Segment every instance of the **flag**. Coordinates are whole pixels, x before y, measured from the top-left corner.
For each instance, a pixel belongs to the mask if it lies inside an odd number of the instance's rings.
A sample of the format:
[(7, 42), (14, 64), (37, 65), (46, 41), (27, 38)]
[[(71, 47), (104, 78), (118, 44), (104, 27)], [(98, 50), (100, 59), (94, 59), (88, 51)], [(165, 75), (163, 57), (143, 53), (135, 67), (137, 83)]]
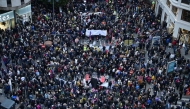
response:
[[(107, 89), (108, 85), (108, 82), (105, 82), (100, 85), (101, 86), (106, 87)], [(105, 92), (108, 93), (108, 90)]]

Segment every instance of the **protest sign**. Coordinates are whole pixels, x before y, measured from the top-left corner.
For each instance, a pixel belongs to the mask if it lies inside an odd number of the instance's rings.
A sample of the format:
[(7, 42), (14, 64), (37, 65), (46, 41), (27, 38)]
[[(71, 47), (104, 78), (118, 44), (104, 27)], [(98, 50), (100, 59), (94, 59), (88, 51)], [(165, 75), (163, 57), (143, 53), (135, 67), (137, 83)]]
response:
[(125, 40), (124, 43), (125, 46), (133, 45), (133, 40)]
[(173, 72), (176, 65), (176, 61), (170, 61), (172, 62), (168, 62), (167, 69), (167, 73)]
[(156, 46), (160, 45), (160, 36), (154, 36), (152, 39), (152, 46)]

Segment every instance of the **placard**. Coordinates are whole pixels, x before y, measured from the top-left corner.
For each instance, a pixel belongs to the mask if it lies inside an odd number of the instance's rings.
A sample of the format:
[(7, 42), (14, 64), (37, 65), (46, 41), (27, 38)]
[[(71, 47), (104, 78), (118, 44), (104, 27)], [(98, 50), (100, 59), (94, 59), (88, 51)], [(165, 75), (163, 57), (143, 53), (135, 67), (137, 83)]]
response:
[(154, 36), (152, 39), (152, 46), (156, 46), (160, 45), (160, 36)]
[(133, 40), (125, 40), (124, 43), (125, 46), (132, 45), (133, 45)]
[(173, 72), (176, 65), (176, 61), (170, 61), (172, 62), (168, 62), (167, 69), (167, 73)]

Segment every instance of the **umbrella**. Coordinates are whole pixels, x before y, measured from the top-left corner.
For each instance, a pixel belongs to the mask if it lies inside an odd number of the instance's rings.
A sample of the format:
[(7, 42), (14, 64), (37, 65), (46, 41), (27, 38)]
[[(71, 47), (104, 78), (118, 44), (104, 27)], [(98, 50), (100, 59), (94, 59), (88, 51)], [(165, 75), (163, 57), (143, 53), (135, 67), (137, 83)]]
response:
[(51, 46), (52, 45), (52, 41), (47, 41), (43, 44), (46, 46)]
[(101, 76), (99, 80), (100, 80), (100, 82), (104, 83), (105, 81), (105, 77), (103, 76)]
[(90, 78), (89, 74), (86, 74), (85, 77), (85, 79), (87, 82)]

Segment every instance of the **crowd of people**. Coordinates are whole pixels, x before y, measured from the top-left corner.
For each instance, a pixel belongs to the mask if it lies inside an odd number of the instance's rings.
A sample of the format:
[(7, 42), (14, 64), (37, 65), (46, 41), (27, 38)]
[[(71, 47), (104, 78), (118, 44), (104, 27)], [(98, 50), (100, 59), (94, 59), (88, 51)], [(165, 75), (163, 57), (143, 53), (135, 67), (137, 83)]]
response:
[[(155, 16), (154, 10), (142, 0), (124, 0), (119, 2), (116, 0), (110, 1), (110, 0), (98, 2), (89, 1), (84, 5), (80, 3), (69, 3), (63, 8), (63, 12), (55, 10), (54, 20), (51, 6), (38, 1), (32, 0), (32, 21), (26, 22), (17, 22), (14, 28), (0, 31), (1, 50), (0, 52), (3, 62), (1, 65), (1, 86), (4, 90), (5, 95), (13, 100), (20, 105), (19, 109), (46, 109), (104, 109), (145, 109), (149, 108), (156, 109), (168, 109), (173, 108), (171, 104), (177, 104), (177, 101), (190, 91), (190, 76), (184, 76), (190, 69), (190, 62), (181, 55), (180, 49), (184, 49), (183, 42), (181, 45), (177, 39), (173, 40), (170, 34), (163, 34), (160, 39), (161, 40), (157, 45), (152, 44), (151, 40), (154, 35), (153, 31), (158, 30), (162, 32), (166, 27), (161, 25), (160, 16)], [(101, 40), (106, 41), (109, 46), (103, 45), (102, 49), (92, 47), (88, 44), (84, 44), (79, 40), (95, 40), (99, 41), (100, 35), (87, 38), (85, 35), (85, 29), (94, 29), (107, 30), (107, 36)], [(177, 59), (177, 64), (173, 73), (167, 73), (167, 62)], [(173, 56), (171, 52), (165, 52), (169, 44), (178, 55)], [(87, 13), (102, 12), (98, 15), (92, 14), (81, 18), (80, 12)], [(125, 46), (122, 42), (129, 39), (133, 41), (133, 45)], [(186, 101), (181, 107), (189, 108)], [(105, 80), (99, 79), (103, 76)], [(108, 85), (101, 85), (108, 82)], [(136, 38), (134, 34), (138, 34)]]

